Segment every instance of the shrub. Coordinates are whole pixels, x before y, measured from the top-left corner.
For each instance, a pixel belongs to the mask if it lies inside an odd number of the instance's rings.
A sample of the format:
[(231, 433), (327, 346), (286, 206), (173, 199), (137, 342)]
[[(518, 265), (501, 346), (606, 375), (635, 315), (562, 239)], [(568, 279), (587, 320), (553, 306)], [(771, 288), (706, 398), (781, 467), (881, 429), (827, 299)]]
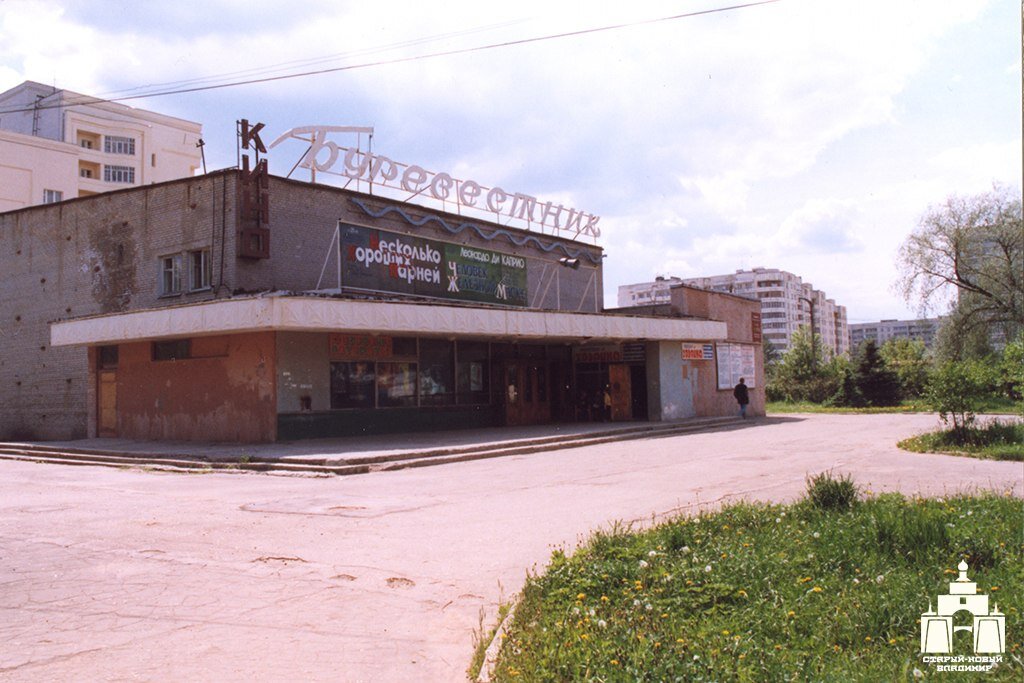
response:
[(833, 477), (831, 472), (823, 472), (813, 477), (807, 477), (807, 490), (808, 498), (814, 506), (820, 509), (841, 511), (850, 510), (857, 501), (859, 492), (850, 475), (845, 475), (837, 479)]
[(929, 406), (938, 413), (942, 421), (951, 427), (954, 432), (962, 433), (975, 422), (977, 407), (982, 399), (989, 393), (990, 373), (980, 363), (964, 361), (965, 362), (948, 362), (940, 365), (931, 373), (926, 398)]

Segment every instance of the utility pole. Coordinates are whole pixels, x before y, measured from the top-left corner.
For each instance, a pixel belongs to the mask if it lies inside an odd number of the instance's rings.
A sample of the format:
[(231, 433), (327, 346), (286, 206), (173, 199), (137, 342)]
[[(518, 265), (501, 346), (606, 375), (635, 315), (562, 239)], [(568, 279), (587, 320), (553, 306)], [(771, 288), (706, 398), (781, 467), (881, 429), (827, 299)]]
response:
[(812, 350), (811, 364), (812, 370), (817, 370), (817, 354), (815, 324), (815, 303), (812, 299), (805, 297), (799, 297), (800, 300), (805, 301), (809, 304), (810, 312), (811, 352)]

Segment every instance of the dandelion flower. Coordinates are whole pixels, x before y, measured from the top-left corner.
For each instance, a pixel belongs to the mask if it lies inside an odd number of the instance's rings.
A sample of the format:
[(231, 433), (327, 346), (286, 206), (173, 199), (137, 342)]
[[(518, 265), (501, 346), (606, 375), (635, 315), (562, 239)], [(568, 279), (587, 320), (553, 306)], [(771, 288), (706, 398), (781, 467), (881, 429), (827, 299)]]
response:
[(657, 551), (653, 550), (652, 550), (648, 552), (648, 556), (650, 557), (654, 557), (658, 555)]
[(813, 537), (817, 539), (818, 538), (820, 538), (820, 532), (815, 531), (813, 534)]
[(710, 573), (712, 571), (712, 567), (710, 564), (705, 566), (704, 570), (706, 573)]
[(603, 620), (598, 620), (597, 625), (601, 628), (605, 628), (607, 625), (607, 623)]
[(645, 560), (640, 560), (639, 563), (639, 567), (641, 568), (645, 568), (649, 565), (648, 564)]
[(640, 607), (642, 603), (641, 602), (639, 599), (634, 599), (633, 604), (634, 607)]
[(814, 586), (811, 590), (812, 592), (817, 593), (821, 593), (823, 589), (819, 586)]
[(686, 554), (690, 553), (690, 549), (689, 546), (683, 546), (680, 550), (681, 553)]
[(609, 600), (609, 599), (606, 595), (602, 595), (600, 598), (601, 602), (608, 602)]
[(581, 601), (585, 599), (586, 598), (586, 594), (581, 592), (577, 596), (577, 600)]
[(881, 584), (884, 580), (884, 575), (878, 575), (875, 580), (876, 582), (877, 583)]

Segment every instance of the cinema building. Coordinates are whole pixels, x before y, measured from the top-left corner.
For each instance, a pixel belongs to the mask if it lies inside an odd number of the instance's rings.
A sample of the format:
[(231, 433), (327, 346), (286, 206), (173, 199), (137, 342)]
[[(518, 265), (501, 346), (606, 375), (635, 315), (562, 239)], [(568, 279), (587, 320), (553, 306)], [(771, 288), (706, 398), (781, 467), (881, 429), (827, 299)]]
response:
[(270, 176), (262, 165), (254, 171), (233, 169), (0, 214), (0, 258), (4, 272), (0, 322), (5, 337), (0, 359), (0, 439), (63, 439), (104, 436), (138, 439), (260, 442), (371, 433), (599, 420), (657, 421), (736, 413), (731, 388), (741, 373), (753, 388), (752, 412), (764, 413), (758, 303), (686, 287), (675, 290), (671, 304), (648, 310), (603, 310), (602, 249), (583, 237), (585, 221), (577, 219), (577, 237), (563, 230), (522, 228), (361, 191)]

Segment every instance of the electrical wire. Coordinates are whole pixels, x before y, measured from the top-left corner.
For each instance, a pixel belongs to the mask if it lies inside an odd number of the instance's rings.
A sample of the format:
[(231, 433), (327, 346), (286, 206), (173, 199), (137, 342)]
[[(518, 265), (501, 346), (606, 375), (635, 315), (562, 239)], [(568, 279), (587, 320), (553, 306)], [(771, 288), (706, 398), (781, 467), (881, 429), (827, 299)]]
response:
[(731, 11), (780, 2), (782, 0), (759, 0), (759, 1), (650, 19), (579, 30), (470, 47), (344, 66), (243, 80), (220, 84), (204, 85), (158, 91), (149, 93), (109, 98), (84, 96), (81, 100), (61, 102), (7, 110), (0, 110), (0, 114), (22, 113), (55, 108), (119, 102), (178, 94), (184, 94), (306, 77), (417, 61), (479, 52), (586, 35)]

